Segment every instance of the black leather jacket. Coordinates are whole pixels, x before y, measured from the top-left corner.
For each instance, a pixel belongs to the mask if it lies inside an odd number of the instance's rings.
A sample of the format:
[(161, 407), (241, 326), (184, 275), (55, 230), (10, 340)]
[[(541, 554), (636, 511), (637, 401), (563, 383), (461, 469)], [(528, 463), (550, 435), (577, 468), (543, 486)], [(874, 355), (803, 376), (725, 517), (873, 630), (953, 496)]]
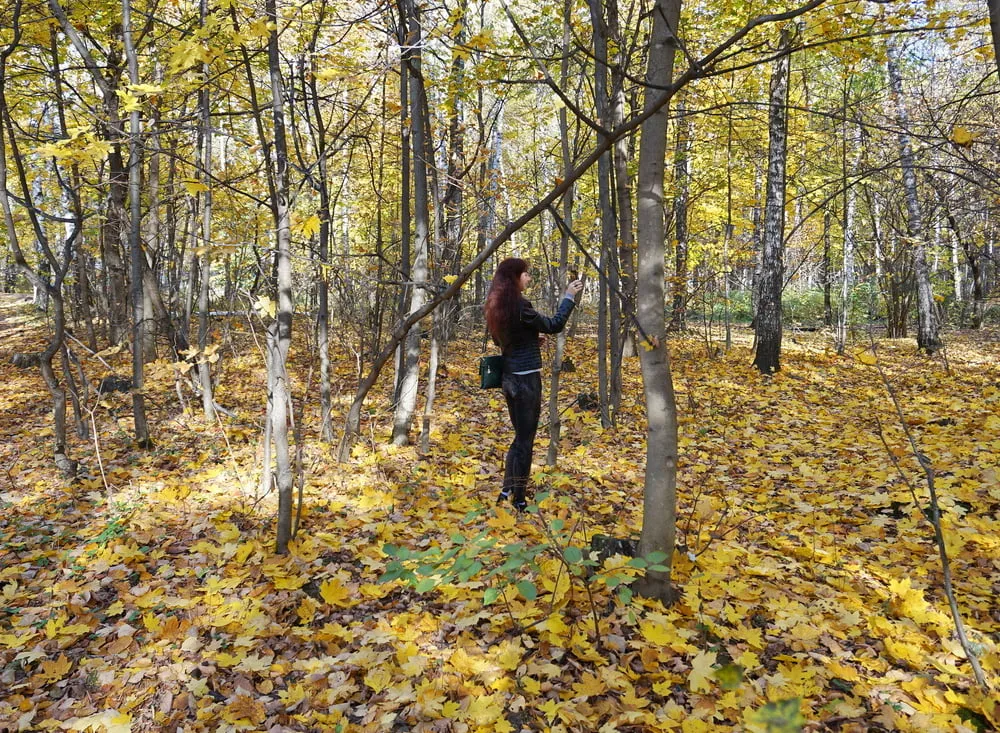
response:
[(574, 299), (564, 296), (559, 305), (555, 314), (551, 317), (544, 316), (537, 312), (529, 301), (522, 297), (520, 301), (520, 317), (517, 323), (512, 324), (501, 346), (504, 359), (504, 373), (526, 372), (541, 369), (542, 363), (538, 333), (555, 334), (563, 330), (576, 304)]

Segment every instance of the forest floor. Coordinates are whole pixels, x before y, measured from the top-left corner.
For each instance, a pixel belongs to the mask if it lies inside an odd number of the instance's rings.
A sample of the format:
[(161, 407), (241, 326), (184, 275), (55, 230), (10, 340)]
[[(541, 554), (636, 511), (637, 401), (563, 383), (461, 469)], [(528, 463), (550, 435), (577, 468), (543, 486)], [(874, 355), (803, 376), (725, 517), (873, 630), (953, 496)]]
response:
[[(82, 414), (98, 438), (73, 435), (69, 456), (80, 461), (80, 477), (70, 482), (53, 467), (50, 401), (37, 369), (14, 369), (9, 356), (41, 347), (46, 328), (23, 302), (0, 302), (0, 638), (0, 730), (149, 731), (890, 731), (980, 731), (1000, 728), (1000, 344), (997, 332), (946, 333), (947, 352), (934, 358), (917, 356), (913, 340), (881, 341), (873, 353), (863, 333), (847, 356), (837, 356), (824, 334), (787, 334), (781, 373), (767, 378), (755, 373), (745, 332), (728, 352), (696, 332), (670, 342), (680, 421), (678, 544), (672, 571), (680, 599), (669, 609), (626, 592), (640, 562), (619, 555), (592, 561), (593, 535), (637, 537), (641, 524), (645, 437), (638, 360), (628, 359), (619, 425), (608, 430), (575, 397), (597, 390), (593, 339), (572, 336), (567, 349), (578, 370), (565, 373), (558, 403), (564, 411), (558, 467), (544, 466), (548, 437), (542, 429), (536, 445), (535, 510), (519, 517), (494, 504), (510, 430), (500, 394), (477, 389), (476, 342), (456, 344), (447, 353), (426, 453), (386, 445), (391, 422), (384, 389), (369, 398), (361, 440), (346, 465), (316, 436), (318, 392), (302, 349), (293, 355), (293, 384), (304, 435), (303, 516), (290, 555), (274, 555), (274, 497), (259, 489), (265, 363), (253, 339), (230, 323), (218, 363), (218, 401), (237, 415), (210, 422), (181, 408), (174, 364), (164, 359), (147, 367), (147, 403), (155, 449), (132, 448), (129, 394), (90, 395)], [(959, 642), (943, 590), (942, 566), (925, 510), (929, 487), (906, 434), (932, 465), (958, 607), (992, 691), (979, 690)], [(351, 353), (336, 362), (336, 411), (346, 413), (357, 377)], [(126, 352), (82, 359), (90, 381), (128, 372)]]

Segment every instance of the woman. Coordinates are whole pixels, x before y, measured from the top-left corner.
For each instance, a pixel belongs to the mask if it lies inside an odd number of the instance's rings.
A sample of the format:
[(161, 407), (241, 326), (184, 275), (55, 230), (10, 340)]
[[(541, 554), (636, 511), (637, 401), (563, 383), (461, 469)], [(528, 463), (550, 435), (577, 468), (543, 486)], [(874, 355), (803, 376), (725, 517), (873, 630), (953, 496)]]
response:
[(504, 481), (498, 503), (510, 498), (518, 512), (526, 508), (525, 492), (531, 467), (533, 446), (541, 410), (541, 367), (540, 335), (561, 332), (576, 304), (575, 297), (584, 286), (580, 279), (570, 282), (554, 316), (546, 317), (538, 313), (522, 295), (531, 282), (527, 261), (519, 258), (508, 258), (501, 262), (496, 271), (486, 300), (485, 309), (487, 327), (495, 342), (501, 347), (504, 358), (502, 389), (516, 435), (506, 456)]

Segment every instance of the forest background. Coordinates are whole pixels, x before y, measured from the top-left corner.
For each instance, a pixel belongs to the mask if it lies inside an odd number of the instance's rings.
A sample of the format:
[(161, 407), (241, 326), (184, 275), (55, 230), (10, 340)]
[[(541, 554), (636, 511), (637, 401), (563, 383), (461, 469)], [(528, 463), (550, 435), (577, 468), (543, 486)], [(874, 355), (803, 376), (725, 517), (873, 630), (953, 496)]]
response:
[[(987, 730), (998, 726), (997, 520), (1000, 511), (997, 329), (997, 3), (928, 2), (652, 3), (331, 4), (13, 1), (0, 23), (0, 207), (4, 212), (3, 291), (33, 293), (4, 301), (4, 467), (0, 718), (13, 730)], [(509, 254), (529, 258), (536, 274), (535, 304), (550, 308), (573, 272), (589, 282), (570, 330), (548, 345), (549, 395), (536, 454), (535, 504), (521, 517), (493, 505), (508, 432), (499, 395), (477, 390), (474, 361), (485, 346), (480, 308), (493, 266)]]

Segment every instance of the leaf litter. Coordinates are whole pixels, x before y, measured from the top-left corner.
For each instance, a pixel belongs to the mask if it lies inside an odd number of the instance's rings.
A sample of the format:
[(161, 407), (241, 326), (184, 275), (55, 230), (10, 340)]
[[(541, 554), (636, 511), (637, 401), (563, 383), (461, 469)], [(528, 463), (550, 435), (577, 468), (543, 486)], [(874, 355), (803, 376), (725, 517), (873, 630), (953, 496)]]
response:
[[(69, 485), (51, 467), (46, 393), (39, 376), (4, 365), (0, 417), (9, 437), (0, 452), (5, 484), (0, 494), (0, 727), (12, 730), (141, 731), (438, 731), (991, 730), (1000, 725), (1000, 481), (1000, 351), (996, 340), (955, 337), (945, 364), (916, 357), (909, 342), (883, 342), (877, 355), (904, 407), (907, 424), (935, 470), (959, 607), (993, 692), (978, 690), (951, 623), (931, 528), (886, 451), (886, 444), (921, 493), (918, 468), (870, 359), (837, 356), (818, 340), (786, 351), (784, 372), (765, 379), (752, 370), (746, 345), (712, 360), (694, 338), (670, 342), (680, 418), (678, 545), (672, 573), (681, 598), (672, 608), (630, 596), (627, 585), (647, 561), (590, 552), (594, 535), (637, 537), (641, 526), (644, 433), (638, 363), (629, 360), (619, 424), (602, 430), (597, 413), (571, 405), (564, 412), (559, 466), (546, 468), (544, 430), (536, 443), (535, 494), (539, 508), (519, 517), (494, 504), (510, 429), (497, 395), (475, 389), (473, 344), (452, 345), (447, 375), (440, 382), (428, 455), (385, 445), (391, 417), (372, 396), (363, 440), (345, 466), (314, 435), (308, 438), (303, 523), (287, 557), (273, 554), (273, 498), (259, 489), (261, 360), (228, 348), (221, 362), (221, 397), (239, 417), (216, 425), (179, 412), (168, 362), (151, 365), (149, 383), (156, 448), (143, 454), (130, 448), (127, 395), (105, 396), (95, 411), (101, 461), (91, 441), (76, 439), (70, 452), (85, 465), (83, 477)], [(593, 368), (564, 374), (561, 404), (595, 388)], [(22, 349), (38, 342), (38, 332), (20, 327), (5, 348)], [(568, 351), (577, 365), (594, 364), (593, 349), (572, 339)], [(338, 383), (350, 385), (352, 364), (341, 364)], [(319, 421), (306, 405), (307, 434)]]

